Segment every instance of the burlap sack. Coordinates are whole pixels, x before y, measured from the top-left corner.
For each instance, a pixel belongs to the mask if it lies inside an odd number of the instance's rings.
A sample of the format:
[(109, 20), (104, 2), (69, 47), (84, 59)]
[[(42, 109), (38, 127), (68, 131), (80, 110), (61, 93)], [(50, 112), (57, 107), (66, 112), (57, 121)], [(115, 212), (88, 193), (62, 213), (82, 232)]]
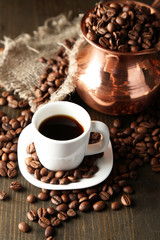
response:
[(61, 14), (61, 15), (46, 20), (43, 26), (38, 27), (37, 31), (34, 31), (32, 36), (28, 34), (20, 34), (17, 38), (13, 39), (6, 37), (1, 42), (4, 46), (4, 51), (0, 55), (0, 84), (5, 87), (6, 90), (10, 91), (14, 91), (15, 94), (18, 93), (20, 98), (27, 99), (32, 110), (34, 112), (36, 109), (33, 99), (35, 97), (31, 86), (38, 84), (40, 76), (43, 73), (44, 65), (38, 61), (38, 58), (42, 56), (48, 58), (53, 57), (62, 44), (64, 40), (71, 37), (77, 39), (72, 49), (71, 50), (67, 49), (67, 52), (69, 56), (69, 73), (67, 77), (64, 82), (58, 90), (51, 95), (50, 101), (55, 101), (62, 100), (69, 94), (75, 90), (75, 84), (73, 80), (74, 75), (76, 70), (76, 62), (75, 58), (81, 44), (84, 41), (80, 33), (80, 22), (82, 15), (80, 15), (71, 21), (66, 16)]

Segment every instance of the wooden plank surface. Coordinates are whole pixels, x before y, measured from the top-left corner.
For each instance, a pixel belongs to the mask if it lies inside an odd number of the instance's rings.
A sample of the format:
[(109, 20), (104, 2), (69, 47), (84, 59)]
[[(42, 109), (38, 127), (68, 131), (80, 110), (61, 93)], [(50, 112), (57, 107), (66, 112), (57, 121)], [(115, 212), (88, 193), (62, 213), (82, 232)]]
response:
[[(91, 211), (87, 213), (78, 213), (77, 219), (76, 218), (64, 223), (62, 227), (57, 228), (56, 240), (156, 240), (160, 239), (160, 219), (159, 215), (160, 211), (160, 179), (159, 174), (152, 172), (150, 166), (148, 165), (138, 170), (139, 174), (139, 178), (133, 182), (132, 186), (134, 187), (135, 191), (132, 196), (133, 204), (130, 208), (123, 207), (120, 211), (112, 211), (110, 208), (110, 202), (107, 209), (102, 212), (95, 212)], [(93, 6), (96, 1), (70, 0), (66, 1), (62, 0), (0, 0), (0, 39), (2, 39), (4, 35), (13, 38), (22, 33), (31, 33), (44, 23), (45, 19), (49, 17), (55, 16), (61, 13), (66, 13), (71, 9), (73, 12), (73, 16), (75, 16), (79, 13), (84, 12)], [(36, 209), (39, 207), (45, 207), (52, 206), (51, 201), (43, 202), (39, 201), (36, 203), (31, 205), (26, 200), (27, 195), (32, 193), (37, 196), (40, 191), (41, 190), (33, 186), (24, 179), (19, 172), (18, 176), (15, 180), (21, 182), (24, 187), (24, 191), (16, 193), (9, 189), (9, 184), (14, 180), (0, 177), (0, 190), (5, 190), (10, 195), (6, 201), (0, 201), (0, 240), (31, 240), (44, 239), (44, 230), (36, 223), (30, 223), (25, 214), (31, 209)], [(106, 122), (110, 126), (112, 126), (114, 117), (101, 114), (89, 108), (75, 97), (75, 101), (79, 102), (89, 111), (91, 118)], [(27, 221), (32, 227), (32, 231), (27, 234), (23, 233), (18, 230), (18, 223), (22, 221)], [(19, 115), (19, 111), (11, 110), (6, 107), (0, 107), (0, 110), (4, 110), (11, 117), (16, 117)], [(134, 117), (132, 115), (125, 118), (127, 127)], [(120, 195), (112, 199), (120, 200)]]

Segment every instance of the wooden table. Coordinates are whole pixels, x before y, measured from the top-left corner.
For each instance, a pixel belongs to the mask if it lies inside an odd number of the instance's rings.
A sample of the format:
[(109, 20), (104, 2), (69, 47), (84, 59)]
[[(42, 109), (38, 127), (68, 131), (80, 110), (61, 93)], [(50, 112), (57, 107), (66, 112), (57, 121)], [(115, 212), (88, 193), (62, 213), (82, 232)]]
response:
[[(135, 191), (132, 197), (134, 203), (132, 207), (123, 209), (119, 211), (112, 211), (109, 206), (105, 211), (98, 213), (100, 212), (79, 213), (77, 218), (63, 224), (63, 226), (58, 228), (56, 239), (59, 240), (115, 240), (156, 240), (160, 239), (160, 219), (159, 215), (160, 211), (160, 179), (159, 175), (151, 171), (150, 166), (147, 165), (139, 170), (140, 176), (133, 184)], [(73, 12), (73, 16), (86, 11), (94, 5), (96, 1), (70, 0), (59, 0), (61, 1), (53, 0), (0, 0), (0, 36), (1, 40), (4, 35), (13, 38), (22, 33), (31, 33), (44, 23), (45, 19), (49, 17), (55, 16), (61, 13), (66, 13), (71, 9)], [(27, 203), (26, 198), (28, 194), (32, 194), (37, 195), (41, 190), (28, 183), (19, 173), (16, 180), (21, 182), (24, 187), (24, 191), (16, 193), (9, 189), (9, 184), (14, 179), (2, 178), (0, 176), (0, 190), (4, 190), (9, 193), (9, 198), (5, 201), (0, 201), (0, 240), (31, 240), (44, 239), (44, 231), (37, 223), (29, 223), (32, 227), (32, 231), (26, 235), (18, 230), (18, 223), (22, 221), (28, 221), (26, 214), (31, 208), (36, 209), (39, 207), (46, 207), (51, 206), (51, 202), (41, 202), (31, 205)], [(91, 115), (92, 119), (97, 119), (105, 122), (110, 126), (112, 126), (114, 117), (101, 114), (84, 105)], [(8, 109), (7, 107), (0, 108), (2, 110), (9, 114), (10, 117), (15, 117), (19, 115), (18, 111)], [(130, 123), (133, 117), (129, 116), (126, 119), (126, 126)], [(146, 1), (147, 3), (151, 3), (150, 1)], [(82, 104), (81, 100), (78, 101)], [(119, 200), (119, 197), (115, 198)]]

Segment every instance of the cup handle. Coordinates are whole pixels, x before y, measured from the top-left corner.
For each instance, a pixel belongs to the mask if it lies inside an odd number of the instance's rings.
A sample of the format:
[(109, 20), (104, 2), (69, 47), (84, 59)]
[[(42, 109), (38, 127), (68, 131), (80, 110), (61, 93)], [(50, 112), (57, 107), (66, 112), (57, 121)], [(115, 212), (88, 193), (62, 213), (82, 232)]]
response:
[(88, 144), (87, 150), (85, 155), (88, 156), (88, 155), (92, 155), (100, 153), (105, 151), (108, 146), (109, 142), (109, 130), (106, 124), (100, 121), (92, 121), (91, 124), (91, 132), (99, 132), (102, 136), (102, 137), (99, 142), (92, 144)]

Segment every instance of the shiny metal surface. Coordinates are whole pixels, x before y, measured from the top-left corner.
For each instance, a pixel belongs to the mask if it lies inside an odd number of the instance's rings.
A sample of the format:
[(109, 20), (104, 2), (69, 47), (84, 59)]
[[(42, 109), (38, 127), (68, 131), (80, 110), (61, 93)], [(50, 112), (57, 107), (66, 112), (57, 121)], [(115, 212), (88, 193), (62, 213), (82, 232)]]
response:
[[(130, 114), (136, 113), (143, 110), (146, 107), (153, 101), (160, 87), (160, 40), (157, 44), (154, 49), (146, 50), (135, 53), (122, 53), (101, 48), (101, 47), (90, 41), (86, 37), (86, 33), (85, 20), (89, 13), (88, 11), (81, 20), (81, 30), (86, 42), (85, 46), (79, 52), (77, 59), (78, 67), (75, 80), (76, 80), (76, 88), (78, 93), (84, 102), (92, 108), (100, 112), (113, 115)], [(147, 6), (160, 18), (159, 12), (155, 9), (147, 5)], [(136, 4), (145, 5), (141, 3), (136, 2)]]

